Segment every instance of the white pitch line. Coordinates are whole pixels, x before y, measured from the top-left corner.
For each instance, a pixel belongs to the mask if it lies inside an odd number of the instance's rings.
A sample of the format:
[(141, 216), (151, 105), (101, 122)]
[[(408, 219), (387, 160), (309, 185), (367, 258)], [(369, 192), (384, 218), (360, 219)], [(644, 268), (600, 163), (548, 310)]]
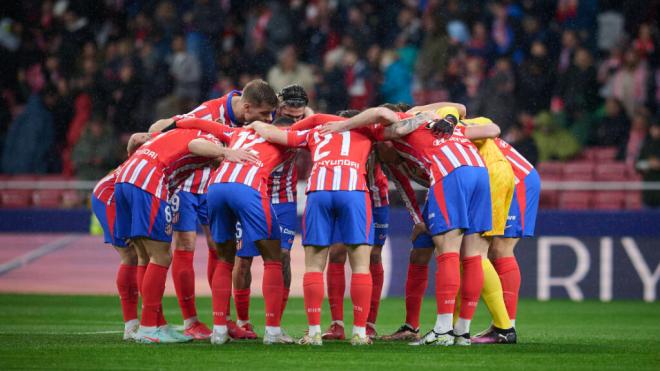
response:
[(112, 331), (102, 331), (80, 332), (0, 332), (0, 335), (88, 335), (111, 334), (116, 334), (123, 333), (123, 331), (110, 330)]
[(0, 276), (18, 268), (24, 267), (33, 261), (42, 257), (52, 252), (67, 246), (72, 242), (80, 238), (78, 235), (67, 235), (57, 240), (41, 246), (26, 253), (3, 264), (0, 264)]

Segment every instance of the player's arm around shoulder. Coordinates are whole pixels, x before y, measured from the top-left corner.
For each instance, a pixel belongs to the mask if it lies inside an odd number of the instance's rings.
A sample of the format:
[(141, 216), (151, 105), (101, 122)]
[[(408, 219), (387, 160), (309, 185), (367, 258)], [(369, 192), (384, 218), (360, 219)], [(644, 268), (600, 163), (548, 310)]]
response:
[(498, 137), (501, 133), (500, 127), (489, 119), (484, 117), (478, 117), (473, 119), (463, 120), (462, 122), (465, 126), (464, 134), (467, 138), (471, 140), (488, 139), (492, 139)]
[(283, 145), (289, 145), (288, 140), (288, 135), (289, 131), (282, 130), (271, 124), (259, 121), (256, 121), (244, 127), (248, 129), (252, 130), (265, 140), (271, 143)]

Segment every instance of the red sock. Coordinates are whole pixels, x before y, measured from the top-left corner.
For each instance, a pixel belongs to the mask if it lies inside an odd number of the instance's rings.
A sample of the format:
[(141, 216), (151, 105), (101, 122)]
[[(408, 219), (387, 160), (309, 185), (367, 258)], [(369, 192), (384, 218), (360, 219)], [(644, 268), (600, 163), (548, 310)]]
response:
[(207, 273), (207, 278), (209, 285), (209, 287), (212, 287), (212, 282), (215, 268), (217, 264), (218, 259), (217, 258), (217, 253), (215, 249), (208, 249)]
[(116, 278), (116, 283), (120, 299), (124, 322), (127, 322), (137, 318), (137, 309), (139, 294), (138, 296), (137, 281), (137, 267), (123, 264), (120, 264)]
[(352, 302), (353, 304), (354, 326), (365, 327), (369, 313), (370, 305), (372, 294), (372, 286), (373, 286), (371, 274), (367, 273), (368, 274), (352, 274), (351, 279), (350, 293)]
[(187, 319), (196, 316), (195, 297), (195, 277), (193, 265), (194, 252), (190, 251), (174, 250), (172, 261), (172, 277), (180, 308), (181, 308), (183, 319)]
[(371, 296), (370, 305), (370, 309), (368, 317), (367, 322), (374, 324), (376, 323), (380, 301), (384, 279), (384, 272), (382, 262), (378, 262), (380, 263), (370, 264), (370, 271), (372, 279), (373, 285)]
[(343, 321), (343, 308), (345, 288), (345, 278), (344, 263), (329, 263), (327, 271), (327, 281), (328, 299), (331, 312), (331, 317), (333, 321)]
[(515, 319), (516, 317), (518, 299), (521, 282), (521, 273), (515, 256), (507, 257), (495, 259), (494, 266), (500, 278), (502, 285), (504, 300), (510, 319)]
[(476, 256), (468, 257), (463, 259), (462, 264), (463, 269), (461, 279), (462, 286), (461, 289), (461, 294), (460, 318), (471, 320), (473, 316), (480, 298), (484, 278), (482, 264), (482, 257), (478, 255)]
[(142, 286), (143, 296), (142, 318), (141, 325), (149, 327), (160, 326), (159, 316), (164, 323), (164, 319), (162, 316), (162, 300), (165, 288), (165, 284), (167, 276), (168, 267), (159, 265), (154, 263), (150, 263), (147, 265)]
[(453, 314), (456, 300), (460, 284), (460, 262), (458, 253), (444, 253), (436, 257), (437, 266), (436, 277), (436, 292), (437, 314)]
[(419, 328), (420, 324), (420, 315), (422, 302), (428, 283), (428, 265), (409, 264), (405, 292), (406, 314), (406, 323), (415, 329)]
[(304, 298), (304, 302), (308, 320), (308, 325), (312, 326), (315, 325), (320, 325), (321, 309), (324, 294), (323, 279), (323, 273), (319, 272), (310, 272), (304, 274), (303, 280)]
[(250, 288), (244, 289), (235, 289), (234, 287), (233, 292), (234, 300), (236, 308), (237, 314), (237, 319), (244, 321), (249, 321), (250, 292)]
[(265, 304), (266, 326), (280, 327), (280, 320), (282, 300), (282, 293), (284, 285), (282, 271), (282, 263), (279, 261), (268, 261), (264, 263), (264, 273), (262, 283), (262, 290)]
[(287, 305), (290, 292), (290, 288), (284, 287), (283, 290), (282, 300), (280, 318), (280, 322), (284, 312)]
[(214, 273), (212, 284), (212, 295), (213, 321), (214, 325), (226, 325), (227, 321), (227, 311), (231, 294), (232, 274), (233, 264), (218, 260)]
[(139, 265), (137, 266), (136, 275), (137, 285), (139, 294), (142, 295), (142, 286), (147, 266), (145, 265)]

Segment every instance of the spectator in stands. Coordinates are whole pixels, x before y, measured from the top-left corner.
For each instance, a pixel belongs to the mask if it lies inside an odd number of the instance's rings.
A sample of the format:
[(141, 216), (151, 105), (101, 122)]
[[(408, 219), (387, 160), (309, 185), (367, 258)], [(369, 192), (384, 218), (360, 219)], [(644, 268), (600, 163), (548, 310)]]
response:
[(448, 58), (449, 38), (447, 34), (444, 20), (440, 18), (438, 14), (428, 13), (423, 16), (423, 28), (425, 33), (417, 59), (415, 70), (415, 76), (424, 90), (432, 87), (434, 82), (440, 80), (438, 74), (446, 69)]
[(470, 108), (478, 115), (489, 117), (501, 127), (503, 131), (507, 130), (509, 126), (513, 124), (515, 119), (515, 105), (511, 103), (516, 101), (514, 92), (515, 84), (515, 77), (513, 73), (513, 68), (510, 59), (503, 57), (498, 59), (493, 69), (491, 77), (485, 81), (485, 85), (473, 107)]
[(188, 52), (187, 49), (186, 41), (183, 35), (178, 35), (173, 38), (172, 45), (173, 55), (171, 56), (170, 67), (170, 72), (174, 80), (174, 94), (177, 98), (187, 100), (198, 101), (200, 97), (201, 66), (197, 56)]
[(383, 83), (381, 87), (381, 94), (386, 102), (404, 103), (413, 104), (411, 89), (412, 77), (404, 62), (401, 60), (396, 52), (392, 50), (388, 50), (383, 53), (381, 64), (381, 68), (384, 72)]
[(622, 65), (611, 80), (611, 96), (620, 100), (629, 116), (632, 116), (637, 108), (643, 105), (647, 102), (647, 93), (648, 87), (647, 85), (650, 80), (650, 75), (647, 67), (647, 63), (641, 60), (638, 53), (635, 49), (627, 49), (623, 56), (623, 61)]
[(568, 116), (572, 120), (577, 115), (595, 110), (598, 104), (598, 96), (597, 73), (593, 63), (592, 57), (588, 50), (583, 48), (579, 48), (575, 51), (572, 64), (560, 75), (557, 90), (557, 94), (563, 102), (564, 107)]
[(95, 115), (88, 123), (80, 139), (73, 149), (72, 158), (75, 174), (78, 178), (88, 180), (96, 180), (101, 178), (116, 164), (118, 160), (116, 143), (114, 139), (115, 135), (111, 126), (103, 122), (102, 116)]
[(546, 161), (555, 160), (564, 161), (572, 158), (578, 154), (581, 150), (580, 145), (573, 135), (559, 124), (557, 117), (550, 113), (546, 112), (542, 112), (535, 117), (535, 130), (532, 136), (538, 148), (539, 161)]
[(630, 129), (630, 121), (627, 116), (620, 101), (615, 98), (608, 98), (605, 103), (604, 115), (597, 124), (595, 132), (595, 144), (602, 146), (617, 146), (620, 150), (620, 154), (624, 153)]
[(548, 72), (551, 64), (546, 46), (542, 42), (537, 40), (531, 43), (530, 57), (523, 62), (520, 68), (517, 78), (517, 92), (518, 104), (520, 109), (531, 114), (535, 114), (542, 110), (547, 108), (550, 104), (551, 95), (554, 85), (555, 77)]
[(311, 67), (304, 63), (298, 61), (296, 49), (293, 45), (288, 45), (281, 50), (278, 56), (278, 64), (272, 67), (269, 71), (267, 77), (268, 83), (272, 86), (275, 91), (279, 91), (287, 85), (296, 84), (303, 86), (305, 90), (310, 94), (310, 100), (312, 100), (314, 88), (314, 77)]
[(579, 41), (576, 32), (573, 30), (566, 30), (562, 33), (561, 42), (561, 49), (559, 54), (558, 67), (558, 71), (561, 73), (565, 72), (570, 67), (572, 62), (574, 59), (574, 55), (576, 51), (579, 46)]
[(130, 134), (140, 129), (139, 123), (135, 118), (137, 113), (137, 109), (142, 91), (139, 79), (136, 75), (135, 68), (130, 62), (124, 62), (120, 69), (118, 81), (110, 83), (110, 93), (109, 112), (111, 121), (116, 133), (125, 134)]
[(633, 117), (631, 124), (631, 128), (626, 146), (625, 157), (625, 161), (631, 168), (635, 166), (635, 163), (640, 154), (641, 148), (648, 134), (649, 128), (649, 112), (645, 109), (642, 108), (638, 109)]
[(22, 113), (18, 115), (9, 128), (2, 154), (2, 172), (13, 174), (36, 173), (47, 173), (50, 160), (53, 155), (52, 151), (55, 141), (55, 133), (53, 116), (50, 110), (57, 100), (57, 91), (55, 87), (49, 86), (40, 93), (35, 93), (30, 96)]
[(529, 130), (524, 127), (521, 124), (517, 123), (510, 127), (507, 133), (505, 134), (504, 139), (510, 144), (531, 163), (536, 166), (539, 156), (539, 152), (536, 143), (530, 134)]
[[(637, 163), (637, 168), (643, 176), (643, 180), (649, 182), (660, 182), (660, 122), (654, 121), (649, 131), (649, 134), (641, 148), (640, 153), (639, 160)], [(646, 206), (651, 207), (660, 207), (660, 191), (643, 191), (643, 201)]]

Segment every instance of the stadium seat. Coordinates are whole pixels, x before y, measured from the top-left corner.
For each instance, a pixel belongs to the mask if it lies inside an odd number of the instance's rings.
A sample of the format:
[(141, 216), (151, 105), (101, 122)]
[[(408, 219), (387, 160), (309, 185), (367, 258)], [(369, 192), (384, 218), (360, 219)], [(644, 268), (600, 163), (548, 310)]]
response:
[(35, 190), (32, 194), (32, 199), (34, 206), (45, 208), (56, 208), (61, 206), (62, 202), (62, 190), (45, 189), (41, 190)]
[(568, 181), (592, 181), (594, 174), (594, 164), (587, 162), (574, 162), (570, 163), (566, 163), (564, 166), (563, 176), (563, 180)]
[(83, 203), (83, 199), (79, 191), (73, 190), (67, 190), (62, 193), (62, 205), (67, 208), (80, 207)]
[(619, 210), (623, 209), (626, 203), (626, 191), (603, 191), (595, 193), (593, 208), (600, 210)]
[(590, 208), (591, 206), (592, 193), (583, 191), (563, 191), (559, 196), (559, 209), (576, 210), (585, 210)]
[(601, 181), (628, 181), (628, 165), (623, 162), (610, 162), (608, 163), (600, 163), (596, 165), (595, 176), (596, 180)]
[(601, 147), (594, 147), (588, 148), (583, 152), (585, 159), (595, 163), (610, 162), (615, 161), (617, 155), (619, 150), (617, 147), (605, 146)]
[(558, 206), (559, 192), (555, 190), (542, 190), (540, 195), (539, 204), (540, 208), (547, 209), (556, 209)]
[(540, 175), (543, 180), (561, 180), (563, 175), (564, 165), (566, 164), (559, 162), (542, 162), (538, 164), (537, 169)]
[(640, 191), (628, 191), (626, 195), (625, 204), (626, 209), (631, 210), (639, 210), (643, 208), (642, 196), (642, 192)]
[(17, 208), (28, 207), (31, 203), (31, 199), (32, 191), (28, 190), (2, 190), (0, 193), (0, 198), (3, 208)]

